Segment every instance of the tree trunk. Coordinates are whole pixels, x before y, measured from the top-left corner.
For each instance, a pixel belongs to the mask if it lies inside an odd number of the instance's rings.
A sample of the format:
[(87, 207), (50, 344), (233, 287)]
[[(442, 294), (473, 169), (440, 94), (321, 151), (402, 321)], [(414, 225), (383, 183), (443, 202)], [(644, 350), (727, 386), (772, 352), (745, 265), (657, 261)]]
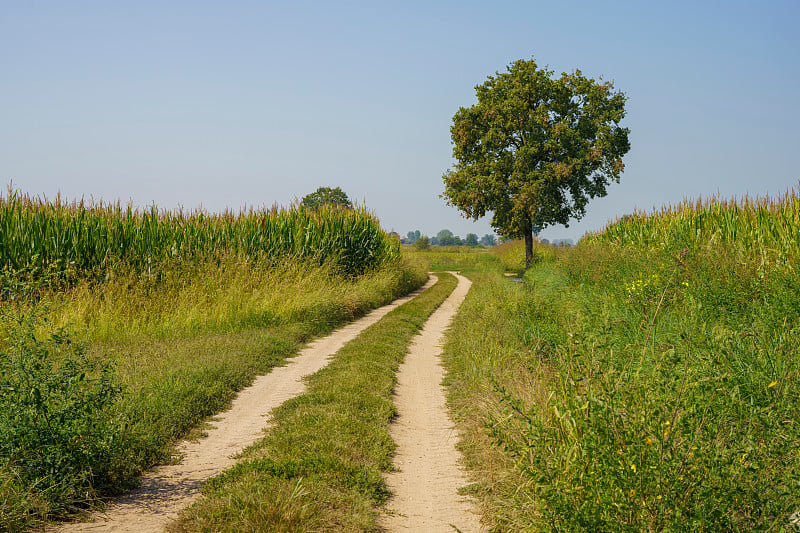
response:
[(532, 265), (533, 261), (533, 236), (532, 225), (529, 218), (526, 217), (523, 222), (523, 230), (525, 242), (525, 252), (526, 256), (525, 265), (525, 270), (529, 269)]

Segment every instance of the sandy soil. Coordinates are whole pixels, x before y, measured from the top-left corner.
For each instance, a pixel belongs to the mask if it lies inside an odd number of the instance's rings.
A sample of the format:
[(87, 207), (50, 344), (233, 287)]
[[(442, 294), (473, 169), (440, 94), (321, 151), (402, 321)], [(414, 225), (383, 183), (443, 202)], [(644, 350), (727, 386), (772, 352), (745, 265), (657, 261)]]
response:
[(471, 282), (458, 274), (459, 283), (456, 289), (431, 317), (409, 348), (409, 352), (399, 370), (395, 402), (399, 415), (392, 427), (391, 434), (398, 446), (394, 464), (397, 470), (386, 476), (387, 485), (394, 494), (387, 506), (389, 513), (381, 517), (381, 526), (390, 531), (415, 531), (428, 533), (461, 531), (465, 533), (481, 531), (480, 522), (469, 499), (458, 495), (458, 489), (467, 485), (468, 481), (459, 467), (460, 454), (456, 451), (457, 433), (447, 411), (444, 390), (441, 384), (444, 374), (439, 358), (444, 332), (468, 292)]
[(374, 311), (325, 338), (315, 341), (293, 358), (287, 366), (274, 369), (270, 374), (258, 377), (252, 386), (240, 392), (234, 401), (231, 409), (219, 415), (205, 438), (192, 442), (185, 442), (178, 446), (184, 457), (180, 464), (161, 466), (144, 476), (142, 486), (134, 492), (113, 501), (105, 513), (93, 516), (91, 522), (64, 524), (52, 530), (64, 533), (81, 532), (132, 532), (141, 533), (162, 531), (165, 525), (197, 497), (204, 481), (235, 464), (235, 456), (262, 436), (269, 425), (267, 415), (283, 402), (303, 392), (305, 388), (302, 378), (315, 372), (327, 364), (331, 356), (345, 344), (397, 306), (401, 305), (432, 284), (436, 280), (431, 280), (423, 289)]

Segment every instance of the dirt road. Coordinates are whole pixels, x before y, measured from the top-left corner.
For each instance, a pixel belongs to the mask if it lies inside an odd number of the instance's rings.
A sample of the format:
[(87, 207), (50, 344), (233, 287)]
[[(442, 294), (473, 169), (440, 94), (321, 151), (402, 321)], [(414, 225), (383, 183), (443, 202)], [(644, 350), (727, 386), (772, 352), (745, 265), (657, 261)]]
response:
[(145, 476), (139, 489), (111, 503), (106, 513), (94, 516), (91, 522), (65, 524), (50, 530), (63, 533), (84, 532), (130, 532), (142, 533), (162, 531), (165, 525), (196, 498), (203, 483), (209, 478), (234, 465), (234, 456), (261, 437), (269, 424), (266, 416), (283, 402), (303, 392), (305, 388), (302, 378), (315, 372), (326, 365), (330, 357), (344, 345), (391, 310), (408, 301), (436, 280), (431, 280), (423, 289), (376, 310), (330, 335), (311, 344), (290, 361), (287, 366), (274, 369), (270, 374), (258, 377), (252, 386), (240, 392), (234, 401), (231, 409), (219, 415), (208, 432), (208, 437), (194, 442), (184, 442), (179, 446), (184, 458), (180, 464), (161, 466)]
[(479, 520), (467, 498), (458, 496), (457, 491), (469, 483), (458, 466), (460, 456), (455, 447), (457, 436), (446, 406), (444, 389), (441, 384), (444, 372), (439, 360), (444, 332), (469, 290), (470, 281), (457, 274), (459, 283), (456, 289), (432, 316), (409, 348), (409, 352), (399, 370), (395, 402), (399, 415), (392, 429), (392, 437), (398, 446), (394, 462), (397, 471), (385, 477), (393, 495), (387, 506), (390, 513), (382, 517), (381, 525), (390, 532), (403, 531), (415, 531), (428, 533), (461, 531), (465, 533), (481, 531)]

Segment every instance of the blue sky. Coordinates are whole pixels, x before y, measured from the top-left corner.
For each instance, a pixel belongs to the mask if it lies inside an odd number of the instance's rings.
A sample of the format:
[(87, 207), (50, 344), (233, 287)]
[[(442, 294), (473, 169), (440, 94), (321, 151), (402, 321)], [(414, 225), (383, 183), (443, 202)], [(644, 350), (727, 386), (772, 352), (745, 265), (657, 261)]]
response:
[(800, 31), (799, 1), (591, 2), (182, 2), (75, 1), (2, 2), (0, 33), (0, 181), (32, 195), (78, 197), (215, 211), (252, 205), (288, 204), (321, 186), (340, 186), (350, 197), (376, 211), (386, 229), (434, 235), (444, 227), (459, 235), (492, 233), (488, 218), (476, 222), (463, 218), (440, 198), (443, 172), (452, 165), (449, 126), (458, 107), (475, 104), (474, 87), (516, 59), (532, 57), (558, 73), (579, 68), (587, 75), (612, 80), (628, 97), (626, 120), (632, 144), (621, 183), (610, 186), (608, 197), (592, 201), (583, 221), (544, 230), (543, 237), (576, 239), (622, 214), (697, 197), (779, 194), (800, 181)]

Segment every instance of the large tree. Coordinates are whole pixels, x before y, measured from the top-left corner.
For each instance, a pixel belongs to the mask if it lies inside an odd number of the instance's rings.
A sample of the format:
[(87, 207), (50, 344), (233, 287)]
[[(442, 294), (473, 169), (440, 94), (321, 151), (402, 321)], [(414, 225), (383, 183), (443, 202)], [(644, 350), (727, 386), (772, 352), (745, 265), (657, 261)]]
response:
[(606, 188), (610, 181), (618, 182), (624, 167), (622, 157), (629, 151), (628, 129), (618, 125), (625, 115), (625, 94), (615, 90), (612, 83), (586, 78), (579, 70), (556, 77), (546, 68), (540, 68), (533, 59), (517, 61), (476, 87), (478, 104), (460, 108), (454, 117), (451, 133), (455, 166), (444, 174), (445, 197), (450, 205), (458, 207), (464, 215), (477, 220), (488, 212), (493, 212), (492, 225), (502, 236), (525, 239), (527, 268), (532, 264), (533, 233), (555, 223), (568, 226), (570, 219), (582, 219), (589, 199), (607, 194)]

